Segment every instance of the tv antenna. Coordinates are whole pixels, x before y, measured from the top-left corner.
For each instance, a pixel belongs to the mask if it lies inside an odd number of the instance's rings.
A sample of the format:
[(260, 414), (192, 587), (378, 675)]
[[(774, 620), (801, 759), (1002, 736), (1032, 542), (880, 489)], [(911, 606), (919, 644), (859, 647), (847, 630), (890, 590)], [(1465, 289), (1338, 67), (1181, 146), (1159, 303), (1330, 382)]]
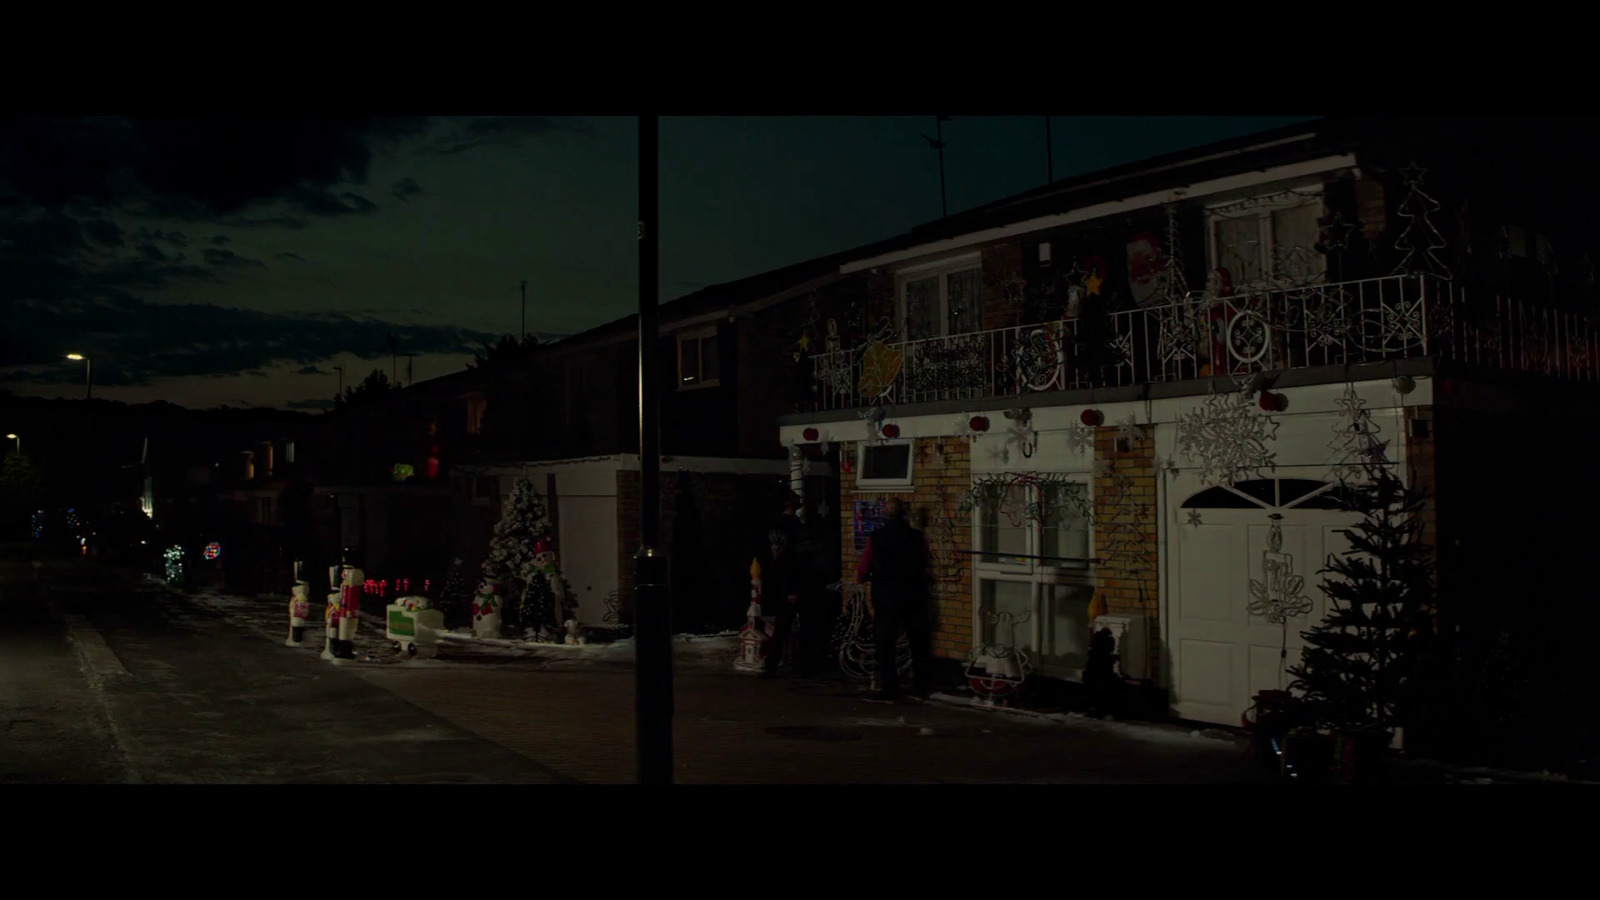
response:
[(942, 124), (951, 120), (950, 116), (935, 116), (936, 122), (936, 137), (930, 137), (925, 134), (921, 135), (928, 143), (930, 147), (938, 152), (939, 158), (940, 187), (941, 195), (941, 217), (948, 217), (946, 186), (944, 158), (944, 152), (946, 144), (942, 137)]

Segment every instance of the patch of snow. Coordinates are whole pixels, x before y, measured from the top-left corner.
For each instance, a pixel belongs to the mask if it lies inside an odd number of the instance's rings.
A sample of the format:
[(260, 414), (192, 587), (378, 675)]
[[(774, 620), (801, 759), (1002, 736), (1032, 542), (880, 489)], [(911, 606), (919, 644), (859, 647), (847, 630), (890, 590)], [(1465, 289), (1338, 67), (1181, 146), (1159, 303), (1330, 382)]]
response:
[[(1109, 718), (1101, 720), (1091, 719), (1080, 713), (1046, 713), (1010, 707), (984, 707), (986, 712), (1017, 717), (1106, 733), (1148, 743), (1186, 745), (1203, 744), (1212, 747), (1235, 740), (1231, 735), (1189, 731), (1158, 723), (1116, 722)], [(930, 699), (936, 702), (973, 708), (972, 700), (948, 694), (936, 693)]]
[(919, 736), (931, 736), (935, 733), (933, 729), (925, 726), (919, 729), (918, 732)]

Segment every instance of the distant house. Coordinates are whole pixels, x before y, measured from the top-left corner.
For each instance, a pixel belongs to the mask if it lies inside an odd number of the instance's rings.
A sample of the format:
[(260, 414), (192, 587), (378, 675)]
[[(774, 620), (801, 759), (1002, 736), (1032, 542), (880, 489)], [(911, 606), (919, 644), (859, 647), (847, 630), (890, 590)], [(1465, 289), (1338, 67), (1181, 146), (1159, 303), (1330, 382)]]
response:
[[(1396, 470), (1435, 494), (1424, 518), (1438, 556), (1439, 614), (1445, 628), (1545, 627), (1522, 604), (1582, 619), (1578, 531), (1540, 525), (1566, 519), (1600, 498), (1593, 477), (1549, 454), (1592, 426), (1600, 367), (1590, 216), (1595, 180), (1568, 122), (1520, 119), (1514, 121), (1328, 120), (1084, 175), (975, 209), (845, 255), (837, 274), (862, 291), (822, 314), (827, 343), (812, 343), (804, 409), (779, 416), (780, 443), (845, 474), (826, 502), (840, 511), (841, 565), (851, 568), (888, 495), (909, 499), (935, 547), (938, 655), (959, 664), (977, 647), (1014, 640), (1048, 677), (1076, 681), (1086, 661), (1092, 598), (1102, 596), (1121, 635), (1126, 673), (1165, 689), (1177, 717), (1235, 725), (1257, 691), (1283, 687), (1306, 630), (1327, 610), (1317, 573), (1327, 555), (1343, 551), (1350, 517), (1334, 502), (1353, 417), (1374, 426)], [(1249, 609), (1266, 553), (1304, 577), (1309, 610), (1280, 627)]]
[[(438, 578), (456, 557), (477, 571), (513, 481), (527, 477), (546, 498), (557, 533), (561, 567), (584, 623), (597, 626), (629, 619), (634, 555), (639, 545), (638, 319), (631, 316), (540, 348), (527, 358), (422, 382), (333, 416), (344, 472), (317, 492), (339, 504), (339, 544), (359, 547), (369, 573), (379, 577)], [(673, 547), (676, 620), (681, 628), (718, 627), (737, 622), (748, 601), (748, 568), (793, 477), (814, 479), (826, 493), (834, 474), (819, 462), (794, 466), (771, 427), (777, 416), (799, 406), (806, 388), (796, 370), (805, 311), (843, 280), (833, 257), (706, 289), (662, 306), (660, 316), (664, 542)], [(402, 483), (391, 477), (397, 463), (411, 467)]]

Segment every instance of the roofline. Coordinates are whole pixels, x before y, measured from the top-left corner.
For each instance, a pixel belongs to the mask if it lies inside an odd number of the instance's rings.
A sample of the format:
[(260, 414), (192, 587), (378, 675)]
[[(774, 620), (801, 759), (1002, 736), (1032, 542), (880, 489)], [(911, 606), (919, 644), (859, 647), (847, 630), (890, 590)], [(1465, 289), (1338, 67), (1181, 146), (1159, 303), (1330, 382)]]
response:
[(1012, 223), (971, 232), (952, 238), (929, 241), (905, 248), (847, 262), (840, 266), (841, 276), (881, 266), (965, 250), (1006, 238), (1132, 211), (1161, 206), (1181, 196), (1207, 196), (1356, 167), (1357, 161), (1355, 155), (1347, 153), (1321, 157), (1303, 162), (1190, 184), (1176, 185), (1169, 189), (1083, 207), (1063, 213), (1035, 217)]

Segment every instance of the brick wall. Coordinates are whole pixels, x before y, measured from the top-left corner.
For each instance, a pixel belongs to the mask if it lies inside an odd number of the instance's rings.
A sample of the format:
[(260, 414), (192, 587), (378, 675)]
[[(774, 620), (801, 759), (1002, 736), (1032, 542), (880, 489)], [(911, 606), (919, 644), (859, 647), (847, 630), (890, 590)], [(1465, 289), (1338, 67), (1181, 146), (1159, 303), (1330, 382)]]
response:
[[(971, 549), (971, 516), (957, 511), (962, 499), (971, 486), (970, 445), (962, 437), (916, 438), (915, 442), (914, 486), (909, 490), (857, 493), (855, 472), (841, 472), (841, 550), (844, 579), (853, 581), (859, 557), (855, 547), (854, 503), (859, 500), (881, 500), (893, 496), (909, 503), (912, 523), (925, 532), (936, 559), (953, 563), (936, 567), (942, 576), (936, 578), (933, 589), (936, 622), (933, 635), (935, 656), (964, 661), (972, 648), (972, 586), (971, 559), (963, 552)], [(846, 445), (842, 451), (854, 458), (855, 445)], [(949, 524), (940, 527), (941, 517)]]
[(1383, 234), (1387, 226), (1386, 201), (1385, 189), (1381, 183), (1369, 178), (1362, 178), (1355, 183), (1355, 190), (1357, 217), (1364, 237), (1369, 241), (1375, 241)]
[[(1111, 473), (1095, 476), (1094, 556), (1103, 559), (1096, 567), (1099, 595), (1105, 600), (1109, 614), (1146, 616), (1151, 651), (1159, 645), (1159, 565), (1157, 535), (1159, 512), (1156, 506), (1156, 470), (1151, 426), (1139, 426), (1139, 437), (1125, 444), (1118, 441), (1116, 427), (1097, 427), (1095, 437), (1096, 460), (1111, 460)], [(1156, 679), (1156, 652), (1146, 652), (1151, 662), (1151, 677)]]
[(1015, 327), (1021, 323), (1023, 315), (1023, 253), (1021, 240), (987, 246), (982, 252), (983, 288), (983, 330)]

